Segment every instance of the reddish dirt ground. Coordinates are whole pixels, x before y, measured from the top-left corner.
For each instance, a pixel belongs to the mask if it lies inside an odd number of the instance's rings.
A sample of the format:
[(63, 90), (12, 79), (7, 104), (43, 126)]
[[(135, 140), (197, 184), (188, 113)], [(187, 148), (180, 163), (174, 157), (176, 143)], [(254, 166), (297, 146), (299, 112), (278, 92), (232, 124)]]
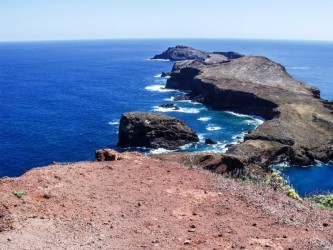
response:
[[(0, 180), (0, 249), (317, 249), (333, 249), (333, 212), (317, 208), (306, 202), (299, 202), (264, 187), (228, 179), (197, 169), (189, 169), (179, 164), (135, 155), (127, 155), (125, 159), (109, 162), (82, 162), (64, 165), (54, 165), (44, 168), (35, 168), (19, 178), (4, 178)], [(26, 194), (21, 199), (13, 195), (12, 191), (22, 191)]]

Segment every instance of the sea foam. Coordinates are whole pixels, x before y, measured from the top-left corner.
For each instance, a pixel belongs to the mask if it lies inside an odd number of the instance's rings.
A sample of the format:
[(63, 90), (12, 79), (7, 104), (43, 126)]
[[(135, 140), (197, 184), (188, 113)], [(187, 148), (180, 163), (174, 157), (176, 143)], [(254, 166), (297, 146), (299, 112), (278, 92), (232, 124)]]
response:
[(160, 112), (164, 112), (162, 113), (169, 112), (176, 112), (185, 113), (196, 114), (201, 113), (199, 112), (203, 109), (197, 108), (185, 108), (179, 107), (179, 109), (177, 110), (169, 108), (165, 108), (157, 106), (154, 106), (153, 109), (153, 111)]
[(211, 120), (211, 117), (201, 117), (196, 120), (203, 121), (207, 121)]
[(214, 131), (221, 130), (221, 127), (219, 126), (212, 125), (208, 125), (206, 128), (206, 130), (210, 131)]
[(178, 90), (169, 89), (167, 89), (166, 90), (165, 85), (161, 85), (157, 84), (159, 85), (150, 85), (145, 87), (146, 90), (154, 92), (173, 92)]

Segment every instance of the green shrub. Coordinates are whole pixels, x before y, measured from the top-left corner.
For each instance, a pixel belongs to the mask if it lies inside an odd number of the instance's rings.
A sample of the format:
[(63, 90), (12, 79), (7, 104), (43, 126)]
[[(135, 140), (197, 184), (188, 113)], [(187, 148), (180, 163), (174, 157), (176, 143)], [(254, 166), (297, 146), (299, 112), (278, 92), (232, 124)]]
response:
[(302, 201), (302, 199), (299, 195), (295, 190), (296, 189), (290, 188), (287, 193), (288, 196), (296, 200), (298, 200)]
[(17, 198), (21, 199), (25, 194), (23, 191), (14, 191), (11, 193), (17, 197)]
[(320, 207), (327, 209), (333, 210), (333, 194), (330, 194), (326, 195), (315, 195), (311, 197), (308, 198), (308, 199), (316, 204)]

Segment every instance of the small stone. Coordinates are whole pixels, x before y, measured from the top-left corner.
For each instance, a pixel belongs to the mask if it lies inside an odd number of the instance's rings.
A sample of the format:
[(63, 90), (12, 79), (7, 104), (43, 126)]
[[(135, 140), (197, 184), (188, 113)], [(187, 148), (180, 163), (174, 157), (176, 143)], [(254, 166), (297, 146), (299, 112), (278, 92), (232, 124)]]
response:
[(255, 223), (253, 223), (252, 226), (257, 226), (257, 224)]
[(197, 231), (193, 228), (191, 228), (187, 231), (190, 232), (194, 232)]
[(325, 222), (324, 224), (323, 222), (323, 226), (326, 227), (329, 225), (329, 224)]
[(190, 245), (191, 244), (191, 240), (188, 239), (184, 241), (184, 245)]
[(191, 227), (189, 228), (195, 228), (197, 227), (193, 224), (189, 226)]
[(284, 235), (281, 237), (286, 238), (287, 238), (287, 235)]

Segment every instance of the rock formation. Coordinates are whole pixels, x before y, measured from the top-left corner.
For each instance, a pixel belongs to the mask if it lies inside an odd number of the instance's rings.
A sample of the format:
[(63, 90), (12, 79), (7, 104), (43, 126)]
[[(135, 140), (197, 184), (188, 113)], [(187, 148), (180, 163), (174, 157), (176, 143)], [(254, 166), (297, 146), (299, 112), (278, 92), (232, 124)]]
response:
[(166, 88), (191, 90), (191, 97), (217, 110), (229, 110), (244, 114), (261, 116), (267, 120), (256, 129), (245, 136), (245, 141), (228, 150), (227, 154), (236, 157), (241, 158), (243, 163), (248, 166), (260, 166), (264, 169), (271, 164), (286, 161), (296, 165), (309, 165), (314, 163), (316, 159), (325, 162), (333, 159), (333, 126), (332, 103), (320, 99), (320, 92), (316, 88), (294, 79), (288, 74), (283, 66), (264, 57), (254, 56), (247, 56), (234, 59), (223, 60), (224, 55), (216, 55), (221, 57), (211, 60), (207, 58), (199, 60), (188, 60), (176, 62), (172, 69), (171, 76), (167, 83)]
[(156, 113), (134, 112), (126, 113), (121, 117), (119, 128), (119, 140), (118, 147), (143, 147), (154, 148), (177, 149), (181, 146), (199, 141), (198, 137), (193, 130), (186, 126), (184, 122), (176, 118), (173, 118), (162, 114)]
[(181, 109), (177, 106), (173, 104), (162, 104), (158, 106), (160, 107), (173, 110), (177, 110)]
[(188, 60), (205, 60), (205, 58), (208, 62), (215, 61), (213, 62), (220, 61), (224, 61), (226, 60), (239, 58), (243, 56), (244, 55), (239, 54), (236, 52), (228, 51), (230, 52), (216, 52), (210, 53), (195, 49), (191, 47), (180, 45), (179, 45), (175, 47), (170, 47), (165, 51), (158, 55), (156, 55), (151, 59), (158, 59), (175, 61)]

